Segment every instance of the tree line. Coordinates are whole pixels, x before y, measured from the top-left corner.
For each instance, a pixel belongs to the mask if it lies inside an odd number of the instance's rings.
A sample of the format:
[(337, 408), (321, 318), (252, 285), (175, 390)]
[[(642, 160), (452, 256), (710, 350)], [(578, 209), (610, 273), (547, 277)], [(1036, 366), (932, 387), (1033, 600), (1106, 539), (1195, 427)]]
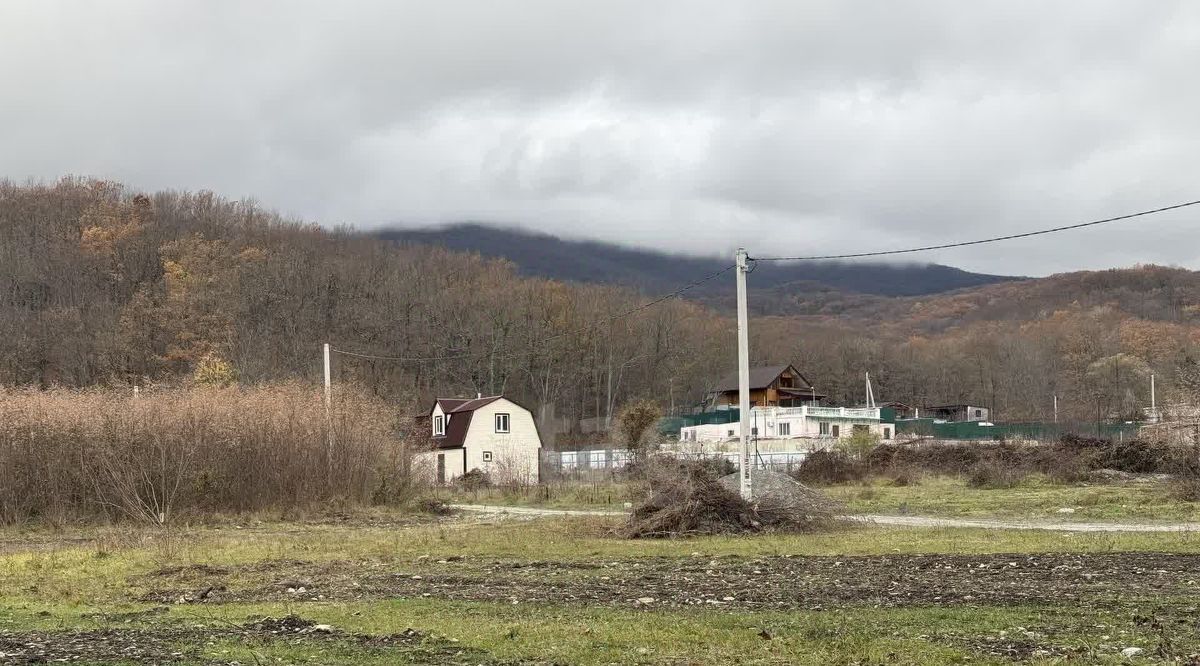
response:
[[(606, 418), (635, 398), (647, 398), (676, 413), (696, 404), (735, 363), (734, 323), (728, 316), (692, 302), (676, 299), (627, 315), (647, 298), (628, 288), (521, 277), (512, 263), (428, 246), (388, 242), (344, 228), (327, 229), (207, 192), (131, 192), (114, 182), (69, 178), (50, 184), (0, 185), (0, 385), (43, 387), (127, 386), (172, 383), (201, 374), (251, 383), (289, 379), (320, 382), (322, 343), (375, 358), (335, 355), (335, 377), (417, 412), (434, 396), (507, 393), (547, 418)], [(1049, 419), (1056, 394), (1062, 419), (1091, 420), (1133, 414), (1148, 402), (1149, 374), (1155, 373), (1162, 402), (1191, 394), (1198, 336), (1190, 290), (1162, 287), (1159, 274), (1140, 269), (1106, 278), (1113, 300), (1094, 288), (1087, 298), (1057, 297), (1045, 310), (1028, 316), (986, 317), (979, 313), (1013, 311), (1026, 283), (1009, 283), (971, 292), (889, 304), (876, 321), (862, 316), (755, 316), (751, 328), (754, 362), (792, 362), (836, 404), (861, 403), (863, 372), (871, 373), (877, 397), (918, 405), (963, 402), (991, 407), (997, 420)]]

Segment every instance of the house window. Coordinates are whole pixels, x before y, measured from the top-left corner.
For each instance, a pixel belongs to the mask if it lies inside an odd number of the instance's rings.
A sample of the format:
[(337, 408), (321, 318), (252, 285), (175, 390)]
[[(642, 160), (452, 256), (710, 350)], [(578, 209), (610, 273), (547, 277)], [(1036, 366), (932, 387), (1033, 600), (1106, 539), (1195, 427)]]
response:
[(882, 431), (883, 434), (882, 439), (887, 440), (891, 440), (891, 429), (885, 426)]
[(980, 409), (976, 409), (975, 412), (975, 418), (982, 418), (982, 410)]
[(826, 436), (830, 435), (830, 422), (819, 422), (819, 435)]
[(735, 436), (734, 433), (736, 432), (732, 429), (729, 429), (728, 432), (727, 436), (731, 438)]
[(510, 415), (506, 413), (499, 413), (495, 415), (495, 433), (506, 433), (510, 432)]
[(493, 455), (491, 451), (482, 451), (482, 462), (492, 462), (493, 458)]
[(832, 437), (836, 438), (840, 437), (840, 427), (837, 425), (831, 425), (831, 431)]
[(433, 424), (434, 435), (444, 435), (445, 431), (444, 426), (444, 416), (439, 415), (434, 417)]
[(782, 422), (777, 424), (777, 434), (780, 436), (790, 436), (790, 422)]

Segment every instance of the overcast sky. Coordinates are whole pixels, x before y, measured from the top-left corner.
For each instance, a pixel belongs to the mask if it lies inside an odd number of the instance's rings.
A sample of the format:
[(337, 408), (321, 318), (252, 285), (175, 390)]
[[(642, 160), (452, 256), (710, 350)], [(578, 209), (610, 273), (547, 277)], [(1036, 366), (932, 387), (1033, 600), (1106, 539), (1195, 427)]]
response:
[[(724, 253), (742, 243), (758, 255), (866, 251), (1026, 231), (1200, 198), (1200, 1), (1145, 1), (745, 2), (573, 2), (562, 0), (379, 2), (84, 2), (3, 0), (0, 11), (0, 175), (18, 181), (76, 174), (119, 179), (137, 188), (208, 189), (326, 224), (414, 226), (472, 220), (693, 253)], [(926, 255), (925, 259), (984, 271), (1033, 274), (1154, 262), (1200, 268), (1200, 206), (1185, 211), (1041, 239)]]

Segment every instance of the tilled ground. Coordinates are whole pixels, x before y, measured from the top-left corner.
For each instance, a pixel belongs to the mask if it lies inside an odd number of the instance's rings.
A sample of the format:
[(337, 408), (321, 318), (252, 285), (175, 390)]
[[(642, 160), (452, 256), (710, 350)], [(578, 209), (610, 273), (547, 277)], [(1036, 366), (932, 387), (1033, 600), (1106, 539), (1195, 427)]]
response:
[[(95, 663), (111, 662), (157, 664), (179, 663), (235, 664), (260, 663), (255, 646), (282, 643), (308, 646), (337, 644), (349, 649), (376, 651), (397, 657), (403, 656), (403, 663), (420, 664), (498, 664), (484, 653), (445, 640), (429, 637), (413, 630), (394, 635), (380, 636), (347, 633), (293, 616), (281, 618), (260, 618), (239, 626), (220, 625), (207, 627), (202, 624), (156, 626), (152, 628), (108, 628), (84, 631), (0, 632), (0, 664), (35, 664), (72, 662)], [(221, 652), (214, 647), (219, 641), (236, 646), (220, 657), (204, 652)]]
[(1048, 604), (1093, 607), (1166, 599), (1192, 599), (1200, 606), (1200, 556), (1152, 553), (1113, 553), (1107, 554), (970, 555), (905, 555), (865, 557), (655, 558), (561, 562), (466, 559), (399, 561), (364, 560), (323, 562), (271, 561), (230, 569), (202, 567), (164, 569), (133, 582), (139, 600), (166, 603), (349, 600), (432, 597), (438, 599), (681, 607), (696, 606), (750, 610), (814, 610), (851, 607), (878, 607)]

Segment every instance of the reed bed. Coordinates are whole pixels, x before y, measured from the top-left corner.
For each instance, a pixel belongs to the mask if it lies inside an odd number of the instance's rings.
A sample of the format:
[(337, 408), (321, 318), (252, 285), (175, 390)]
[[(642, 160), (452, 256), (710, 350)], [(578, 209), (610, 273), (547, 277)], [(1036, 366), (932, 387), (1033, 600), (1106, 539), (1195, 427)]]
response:
[(291, 383), (250, 387), (143, 390), (136, 398), (130, 390), (0, 390), (0, 523), (31, 521), (131, 520), (167, 524), (184, 516), (300, 508), (317, 503), (376, 504), (400, 501), (410, 492), (407, 446), (394, 407), (351, 387), (338, 387), (330, 419), (326, 419), (322, 393), (309, 386)]

